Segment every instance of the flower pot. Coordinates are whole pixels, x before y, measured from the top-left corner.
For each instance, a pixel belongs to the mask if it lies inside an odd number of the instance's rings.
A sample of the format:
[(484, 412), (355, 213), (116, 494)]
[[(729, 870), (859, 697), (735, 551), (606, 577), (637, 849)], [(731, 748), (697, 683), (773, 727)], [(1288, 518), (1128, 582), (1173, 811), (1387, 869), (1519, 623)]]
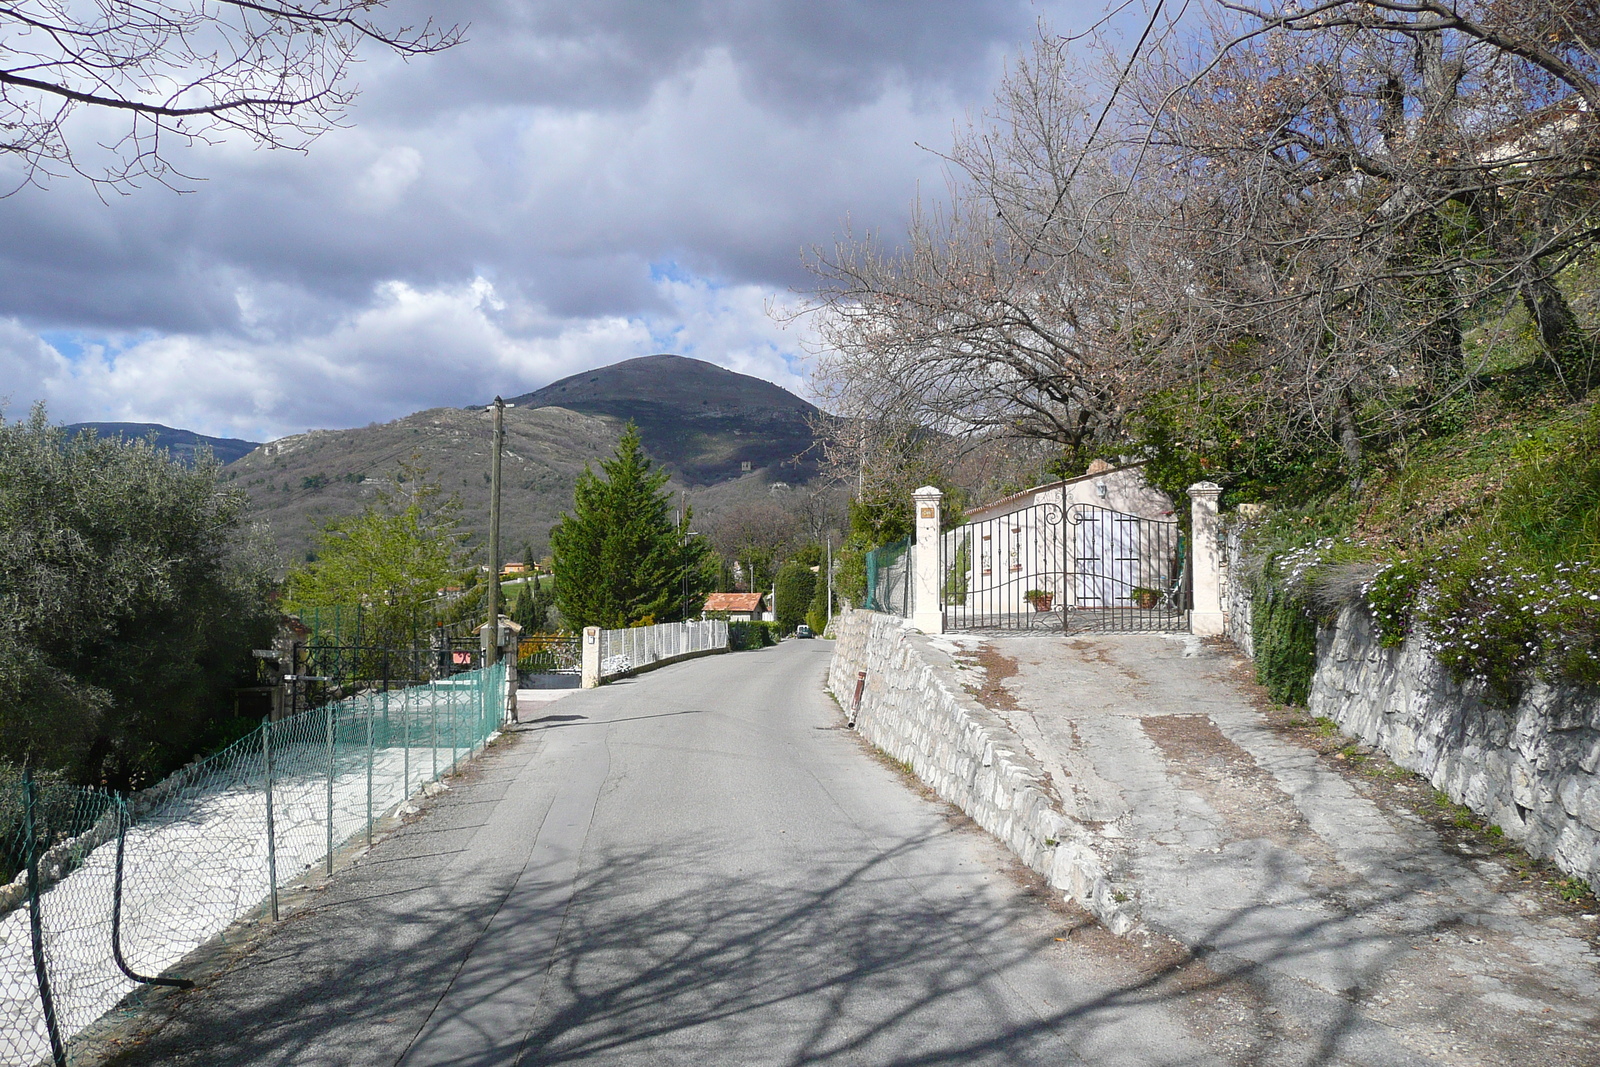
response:
[(1160, 595), (1157, 590), (1147, 589), (1135, 589), (1133, 595), (1137, 608), (1147, 610), (1154, 609), (1158, 604)]
[(1051, 594), (1037, 597), (1031, 599), (1030, 602), (1036, 612), (1045, 612), (1051, 609), (1053, 597)]

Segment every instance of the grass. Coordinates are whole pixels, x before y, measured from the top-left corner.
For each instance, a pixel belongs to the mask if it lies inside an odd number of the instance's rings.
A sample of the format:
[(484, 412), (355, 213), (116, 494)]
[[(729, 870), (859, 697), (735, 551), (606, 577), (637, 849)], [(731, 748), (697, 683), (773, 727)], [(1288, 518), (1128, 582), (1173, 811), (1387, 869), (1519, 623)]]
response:
[[(1262, 562), (1262, 581), (1305, 612), (1329, 620), (1339, 604), (1363, 597), (1373, 609), (1386, 645), (1398, 644), (1418, 625), (1427, 630), (1440, 661), (1457, 681), (1482, 680), (1501, 704), (1512, 707), (1534, 677), (1589, 685), (1600, 683), (1600, 571), (1586, 562), (1600, 558), (1600, 402), (1571, 400), (1527, 356), (1514, 346), (1447, 406), (1430, 428), (1393, 441), (1375, 461), (1358, 498), (1342, 492), (1275, 511), (1247, 531), (1247, 546)], [(1311, 641), (1302, 634), (1294, 644), (1302, 658)], [(1274, 648), (1270, 626), (1259, 642)], [(1258, 587), (1257, 602), (1276, 603)]]
[(1561, 899), (1573, 903), (1577, 903), (1593, 899), (1594, 895), (1593, 889), (1587, 881), (1577, 877), (1564, 877), (1552, 879), (1552, 886)]

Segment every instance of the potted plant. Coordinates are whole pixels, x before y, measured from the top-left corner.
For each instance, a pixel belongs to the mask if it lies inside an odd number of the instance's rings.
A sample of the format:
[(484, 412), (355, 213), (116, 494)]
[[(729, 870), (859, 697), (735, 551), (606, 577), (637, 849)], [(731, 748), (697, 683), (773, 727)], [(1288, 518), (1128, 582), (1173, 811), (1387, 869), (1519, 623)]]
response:
[(1024, 597), (1033, 607), (1035, 611), (1040, 612), (1050, 611), (1053, 599), (1053, 594), (1047, 591), (1035, 589), (1025, 591)]
[(1159, 590), (1151, 588), (1135, 586), (1131, 591), (1131, 596), (1137, 607), (1146, 610), (1154, 609), (1157, 605), (1161, 595)]

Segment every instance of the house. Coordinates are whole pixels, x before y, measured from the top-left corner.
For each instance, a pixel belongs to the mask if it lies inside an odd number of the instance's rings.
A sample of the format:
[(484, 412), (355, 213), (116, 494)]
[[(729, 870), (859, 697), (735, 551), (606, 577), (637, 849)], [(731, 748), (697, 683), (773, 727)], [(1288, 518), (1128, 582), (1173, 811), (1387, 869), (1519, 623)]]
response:
[(965, 524), (942, 534), (941, 555), (945, 572), (943, 599), (960, 614), (991, 617), (1051, 607), (1104, 608), (1128, 606), (1147, 595), (1166, 593), (1178, 580), (1182, 565), (1173, 501), (1146, 480), (1141, 464), (1116, 465), (1097, 459), (1083, 475), (1030, 488), (967, 511)]
[(505, 563), (500, 570), (502, 578), (529, 573), (530, 569), (526, 563), (518, 561)]
[(721, 615), (725, 613), (728, 621), (759, 621), (766, 615), (765, 594), (758, 592), (750, 593), (713, 593), (707, 598), (703, 610), (708, 615), (714, 613)]
[(968, 510), (964, 519), (970, 523), (1020, 512), (1035, 505), (1055, 504), (1065, 507), (1080, 504), (1106, 508), (1123, 513), (1151, 519), (1171, 519), (1174, 514), (1174, 502), (1162, 492), (1149, 484), (1144, 475), (1142, 463), (1117, 466), (1103, 460), (1094, 460), (1083, 475), (1030, 488)]

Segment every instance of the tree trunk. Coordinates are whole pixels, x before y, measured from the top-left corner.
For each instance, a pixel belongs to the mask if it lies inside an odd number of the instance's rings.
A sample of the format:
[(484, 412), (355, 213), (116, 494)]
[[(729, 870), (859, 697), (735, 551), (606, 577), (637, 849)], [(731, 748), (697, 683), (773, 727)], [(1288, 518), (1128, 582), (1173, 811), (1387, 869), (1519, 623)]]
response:
[(1594, 353), (1577, 322), (1565, 295), (1553, 278), (1541, 273), (1536, 262), (1530, 261), (1523, 265), (1519, 282), (1520, 295), (1536, 330), (1546, 359), (1571, 396), (1576, 400), (1585, 395), (1594, 384)]
[(1359, 492), (1362, 486), (1362, 469), (1363, 447), (1356, 420), (1353, 398), (1348, 387), (1341, 390), (1335, 415), (1341, 449), (1349, 480), (1350, 491), (1353, 495)]

